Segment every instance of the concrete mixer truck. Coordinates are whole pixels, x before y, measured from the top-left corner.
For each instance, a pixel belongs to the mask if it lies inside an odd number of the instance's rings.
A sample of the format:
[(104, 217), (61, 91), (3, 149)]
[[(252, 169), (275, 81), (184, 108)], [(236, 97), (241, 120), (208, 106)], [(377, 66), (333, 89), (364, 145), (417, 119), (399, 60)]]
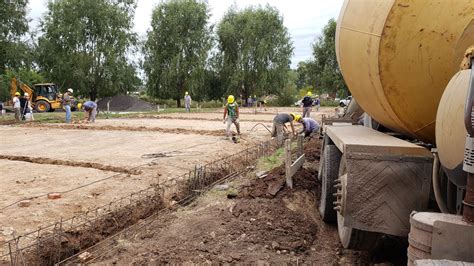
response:
[(409, 238), (408, 263), (422, 258), (435, 259), (440, 258), (474, 262), (474, 227), (469, 217), (461, 217), (462, 212), (473, 214), (473, 181), (468, 177), (469, 167), (463, 169), (464, 151), (474, 158), (473, 148), (465, 149), (467, 131), (464, 124), (471, 128), (474, 120), (464, 119), (464, 112), (472, 70), (465, 64), (464, 70), (459, 71), (462, 60), (470, 61), (469, 48), (474, 45), (474, 0), (425, 1), (393, 0), (374, 1), (364, 0), (345, 0), (339, 16), (336, 34), (336, 53), (341, 72), (351, 93), (366, 115), (380, 124), (379, 128), (340, 123), (324, 126), (322, 153), (319, 172), (322, 185), (319, 211), (324, 221), (337, 223), (340, 240), (345, 249), (371, 249), (384, 234)]

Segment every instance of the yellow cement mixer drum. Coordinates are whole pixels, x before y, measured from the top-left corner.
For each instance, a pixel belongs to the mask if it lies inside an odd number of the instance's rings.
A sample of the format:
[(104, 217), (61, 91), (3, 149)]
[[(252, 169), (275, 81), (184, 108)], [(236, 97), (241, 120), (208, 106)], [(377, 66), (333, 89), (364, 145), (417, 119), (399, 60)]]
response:
[(474, 44), (474, 1), (470, 0), (421, 1), (395, 0), (372, 1), (366, 0), (346, 0), (340, 14), (336, 34), (336, 51), (339, 65), (349, 89), (360, 105), (370, 116), (392, 130), (409, 135), (430, 143), (435, 143), (435, 120), (439, 101), (446, 86), (453, 75), (458, 71), (460, 62), (467, 47)]

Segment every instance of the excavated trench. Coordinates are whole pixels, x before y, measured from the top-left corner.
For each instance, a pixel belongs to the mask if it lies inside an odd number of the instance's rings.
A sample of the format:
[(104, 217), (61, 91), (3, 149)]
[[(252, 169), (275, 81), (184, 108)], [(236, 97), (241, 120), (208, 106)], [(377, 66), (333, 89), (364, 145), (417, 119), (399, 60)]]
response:
[[(151, 216), (178, 205), (187, 205), (204, 191), (224, 178), (245, 170), (248, 165), (254, 163), (256, 159), (274, 149), (272, 142), (257, 145), (214, 162), (196, 168), (188, 173), (182, 179), (178, 178), (153, 185), (146, 189), (130, 195), (130, 203), (122, 204), (123, 198), (127, 203), (128, 197), (121, 198), (119, 205), (116, 201), (98, 208), (60, 222), (50, 225), (50, 229), (29, 233), (24, 236), (20, 236), (2, 244), (0, 255), (0, 265), (9, 262), (15, 264), (20, 262), (26, 264), (52, 265), (69, 257)], [(126, 171), (132, 174), (139, 173), (125, 169), (115, 168), (92, 163), (81, 163), (41, 158), (34, 158), (23, 156), (1, 156), (0, 159), (19, 160), (28, 162), (90, 167), (104, 170)], [(18, 241), (24, 240), (29, 239), (25, 245), (18, 245)], [(117, 207), (109, 207), (113, 205)]]
[[(53, 233), (39, 234), (35, 244), (27, 250), (18, 251), (10, 256), (12, 261), (21, 262), (27, 265), (53, 265), (76, 254), (82, 250), (92, 246), (97, 243), (153, 215), (159, 215), (160, 211), (167, 210), (177, 204), (183, 206), (188, 204), (207, 187), (214, 184), (229, 174), (229, 171), (222, 170), (207, 173), (205, 178), (199, 180), (191, 178), (178, 183), (174, 182), (170, 185), (154, 186), (155, 194), (111, 212), (105, 215), (89, 218), (81, 218), (77, 226), (68, 228), (56, 227)], [(7, 262), (5, 257), (0, 259), (0, 265)], [(168, 192), (164, 191), (166, 186), (174, 187)]]
[(54, 159), (42, 157), (21, 156), (13, 155), (0, 155), (0, 159), (15, 161), (19, 161), (40, 164), (60, 165), (65, 166), (79, 167), (96, 169), (106, 171), (129, 174), (134, 175), (138, 175), (142, 173), (142, 171), (137, 169), (133, 169), (122, 167), (101, 164), (99, 163), (86, 162), (74, 161)]
[(88, 130), (116, 131), (145, 131), (165, 133), (176, 134), (192, 134), (214, 136), (224, 136), (226, 130), (202, 130), (179, 128), (169, 128), (151, 127), (139, 126), (141, 127), (123, 126), (100, 126), (84, 124), (51, 124), (46, 126), (40, 124), (30, 123), (21, 125), (25, 127), (46, 128), (65, 129)]

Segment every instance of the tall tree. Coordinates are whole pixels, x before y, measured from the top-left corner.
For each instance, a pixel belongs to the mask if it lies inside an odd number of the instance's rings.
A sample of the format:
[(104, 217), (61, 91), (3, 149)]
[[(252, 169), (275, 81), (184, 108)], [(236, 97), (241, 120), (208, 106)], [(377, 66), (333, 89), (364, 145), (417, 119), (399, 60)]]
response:
[(101, 97), (125, 92), (132, 89), (137, 85), (138, 81), (136, 77), (135, 68), (130, 62), (126, 55), (133, 53), (133, 48), (136, 43), (136, 35), (132, 32), (134, 11), (136, 7), (136, 0), (55, 0), (48, 3), (48, 12), (41, 25), (43, 33), (38, 42), (39, 50), (39, 65), (51, 79), (57, 82), (62, 86), (76, 88), (80, 94), (88, 95), (92, 100)]
[(240, 11), (236, 10), (234, 6), (230, 8), (218, 25), (217, 30), (218, 43), (220, 52), (221, 72), (221, 76), (229, 93), (240, 93), (245, 99), (248, 95), (259, 94), (278, 93), (285, 86), (291, 58), (293, 52), (293, 48), (287, 28), (283, 24), (283, 19), (278, 10), (268, 5), (264, 7), (250, 7)]
[(4, 0), (0, 2), (0, 74), (4, 74), (8, 68), (17, 68), (25, 65), (25, 56), (28, 51), (28, 46), (20, 40), (28, 30), (28, 22), (26, 18), (26, 7), (28, 3), (28, 0), (20, 0), (10, 1)]
[(150, 95), (166, 98), (172, 98), (176, 99), (178, 107), (180, 107), (180, 99), (183, 97), (186, 90), (193, 92), (201, 91), (205, 83), (205, 78), (207, 75), (205, 69), (208, 54), (212, 46), (212, 41), (211, 36), (212, 28), (208, 26), (209, 12), (206, 2), (194, 0), (171, 0), (160, 3), (153, 11), (152, 18), (152, 30), (148, 32), (148, 36), (144, 48), (145, 58), (144, 65), (144, 69), (147, 76), (147, 87)]
[(348, 90), (341, 73), (338, 64), (335, 49), (335, 41), (336, 23), (334, 19), (330, 19), (324, 28), (322, 34), (312, 46), (313, 50), (313, 58), (306, 66), (308, 74), (310, 78), (309, 84), (323, 92), (344, 94), (347, 94)]

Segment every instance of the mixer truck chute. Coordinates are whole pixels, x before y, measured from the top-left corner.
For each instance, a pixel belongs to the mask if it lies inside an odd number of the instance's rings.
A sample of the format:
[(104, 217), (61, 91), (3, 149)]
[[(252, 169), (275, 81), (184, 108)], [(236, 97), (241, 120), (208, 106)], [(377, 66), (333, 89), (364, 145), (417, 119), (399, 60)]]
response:
[[(372, 247), (380, 235), (385, 234), (406, 237), (418, 218), (409, 214), (413, 211), (426, 211), (432, 190), (432, 178), (446, 178), (442, 180), (441, 194), (454, 212), (460, 212), (467, 174), (461, 170), (466, 131), (458, 128), (463, 119), (463, 103), (466, 99), (466, 74), (462, 74), (464, 83), (458, 78), (451, 82), (452, 87), (464, 86), (462, 90), (451, 89), (449, 93), (441, 98), (450, 80), (457, 71), (466, 49), (474, 43), (474, 2), (470, 0), (444, 1), (406, 1), (398, 0), (372, 1), (346, 0), (341, 10), (336, 31), (336, 54), (341, 71), (352, 95), (363, 110), (391, 133), (383, 133), (368, 127), (346, 124), (325, 125), (320, 169), (322, 193), (319, 209), (323, 220), (337, 222), (340, 239), (345, 248), (366, 249)], [(469, 257), (460, 255), (447, 256), (463, 248), (449, 246), (440, 248), (434, 243), (420, 243), (416, 232), (411, 232), (410, 237), (409, 262), (421, 257), (439, 258), (436, 250), (454, 249), (443, 254), (449, 259), (455, 258), (470, 261)], [(449, 219), (462, 225), (459, 216), (444, 216), (438, 219)], [(431, 152), (431, 148), (437, 145), (440, 161)], [(474, 226), (466, 226), (467, 234), (474, 235)], [(445, 171), (434, 168), (439, 162)], [(447, 185), (457, 188), (451, 191), (446, 189)], [(438, 175), (438, 170), (447, 174)], [(433, 233), (435, 225), (430, 224)], [(449, 143), (456, 143), (455, 147)]]

